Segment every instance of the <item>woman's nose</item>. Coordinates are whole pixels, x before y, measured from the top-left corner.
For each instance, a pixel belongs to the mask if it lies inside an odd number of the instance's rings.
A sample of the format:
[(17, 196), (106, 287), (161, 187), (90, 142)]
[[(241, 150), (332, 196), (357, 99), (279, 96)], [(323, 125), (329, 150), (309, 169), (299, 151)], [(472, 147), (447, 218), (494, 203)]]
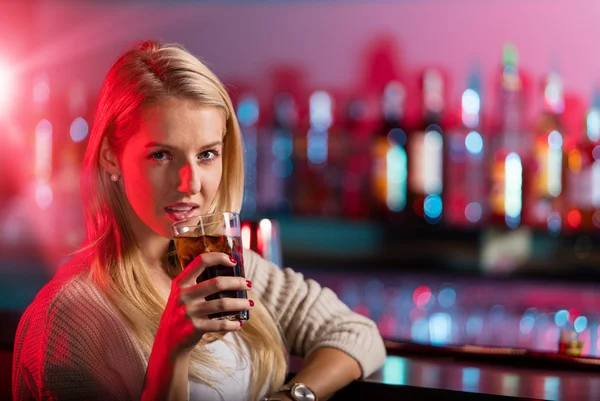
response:
[(199, 193), (201, 186), (200, 179), (200, 175), (197, 167), (190, 164), (187, 164), (181, 168), (180, 173), (180, 184), (178, 190), (193, 195)]

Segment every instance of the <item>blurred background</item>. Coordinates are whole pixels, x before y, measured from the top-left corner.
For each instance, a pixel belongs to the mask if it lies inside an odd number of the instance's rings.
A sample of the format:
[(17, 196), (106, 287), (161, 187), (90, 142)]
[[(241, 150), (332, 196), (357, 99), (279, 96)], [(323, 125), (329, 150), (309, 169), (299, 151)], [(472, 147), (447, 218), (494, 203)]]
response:
[(352, 309), (375, 320), (385, 338), (437, 345), (470, 344), (557, 351), (560, 331), (568, 327), (583, 341), (583, 356), (599, 356), (600, 249), (600, 57), (598, 53), (600, 5), (594, 0), (539, 0), (267, 1), (67, 1), (33, 0), (25, 2), (0, 1), (0, 136), (3, 150), (0, 165), (0, 309), (16, 319), (56, 270), (82, 242), (84, 231), (79, 195), (79, 173), (97, 96), (104, 76), (119, 54), (140, 40), (151, 39), (179, 43), (206, 62), (225, 83), (232, 96), (243, 131), (246, 149), (245, 244), (280, 264), (291, 267), (331, 287)]

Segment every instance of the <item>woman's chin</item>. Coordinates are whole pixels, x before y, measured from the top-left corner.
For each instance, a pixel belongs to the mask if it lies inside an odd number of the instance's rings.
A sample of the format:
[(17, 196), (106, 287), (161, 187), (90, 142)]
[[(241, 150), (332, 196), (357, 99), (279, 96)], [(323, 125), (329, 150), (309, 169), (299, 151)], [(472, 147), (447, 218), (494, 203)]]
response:
[(162, 224), (158, 224), (155, 226), (151, 227), (153, 232), (158, 236), (167, 240), (171, 240), (174, 238), (173, 237), (171, 229), (171, 224), (168, 222), (162, 222)]

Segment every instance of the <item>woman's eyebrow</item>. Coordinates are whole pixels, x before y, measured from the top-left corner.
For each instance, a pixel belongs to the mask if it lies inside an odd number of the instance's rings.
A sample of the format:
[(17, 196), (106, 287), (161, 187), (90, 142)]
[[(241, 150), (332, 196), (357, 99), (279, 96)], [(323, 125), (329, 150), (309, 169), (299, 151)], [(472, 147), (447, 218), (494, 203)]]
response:
[[(145, 145), (145, 148), (161, 147), (168, 148), (174, 148), (174, 147), (170, 145), (157, 142), (150, 142)], [(205, 149), (217, 146), (222, 146), (224, 142), (220, 141), (216, 141), (202, 146), (201, 149)]]

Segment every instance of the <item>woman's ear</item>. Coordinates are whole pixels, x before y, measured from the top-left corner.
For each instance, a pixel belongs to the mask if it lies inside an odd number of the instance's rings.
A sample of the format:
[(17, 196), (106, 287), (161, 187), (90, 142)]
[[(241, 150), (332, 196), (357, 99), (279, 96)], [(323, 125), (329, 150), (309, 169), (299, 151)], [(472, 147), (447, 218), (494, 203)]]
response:
[(112, 175), (115, 174), (120, 175), (121, 172), (118, 159), (116, 155), (110, 146), (106, 137), (104, 137), (101, 144), (99, 156), (99, 160), (100, 164), (108, 174)]

